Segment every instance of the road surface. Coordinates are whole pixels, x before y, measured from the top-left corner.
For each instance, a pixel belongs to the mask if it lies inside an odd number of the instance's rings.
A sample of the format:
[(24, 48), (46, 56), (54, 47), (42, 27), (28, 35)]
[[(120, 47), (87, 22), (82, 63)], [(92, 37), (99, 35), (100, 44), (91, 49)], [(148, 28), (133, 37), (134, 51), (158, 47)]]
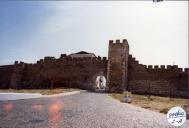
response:
[[(166, 115), (155, 112), (128, 104), (120, 102), (112, 98), (106, 94), (100, 93), (84, 92), (75, 94), (63, 96), (60, 95), (52, 97), (38, 98), (21, 100), (9, 101), (0, 101), (0, 128), (170, 128), (171, 126), (167, 123)], [(185, 128), (189, 127), (189, 121), (187, 120), (182, 126), (181, 128)]]
[(8, 92), (10, 93), (0, 93), (0, 101), (14, 100), (23, 99), (27, 99), (41, 97), (42, 95), (38, 93), (12, 93)]

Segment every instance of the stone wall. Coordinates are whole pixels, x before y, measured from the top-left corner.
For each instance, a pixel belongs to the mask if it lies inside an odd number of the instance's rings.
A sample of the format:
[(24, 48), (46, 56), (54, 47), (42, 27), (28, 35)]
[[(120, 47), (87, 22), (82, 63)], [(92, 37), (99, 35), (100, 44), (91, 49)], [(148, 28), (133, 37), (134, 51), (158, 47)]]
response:
[(10, 83), (13, 69), (13, 65), (7, 65), (5, 66), (0, 66), (0, 88), (10, 88)]
[(58, 59), (56, 59), (53, 57), (46, 57), (42, 59), (35, 64), (27, 64), (23, 63), (15, 64), (14, 67), (13, 73), (12, 75), (11, 84), (13, 88), (53, 88), (63, 86), (73, 87), (77, 87), (85, 89), (93, 89), (95, 85), (94, 86), (97, 75), (104, 75), (106, 78), (107, 60), (108, 59), (99, 57), (93, 58), (73, 58), (65, 56)]
[(38, 61), (34, 64), (28, 64), (21, 62), (16, 61), (14, 65), (0, 66), (0, 88), (15, 88), (19, 89), (24, 88), (54, 88), (62, 86), (75, 87), (92, 90), (95, 88), (96, 78), (99, 75), (104, 75), (107, 80), (107, 86), (110, 92), (120, 92), (126, 90), (132, 91), (133, 93), (144, 94), (149, 94), (166, 96), (179, 97), (188, 97), (189, 94), (188, 89), (188, 68), (183, 70), (176, 65), (171, 66), (171, 65), (166, 66), (162, 65), (161, 66), (143, 65), (138, 62), (132, 55), (129, 55), (129, 47), (128, 43), (126, 39), (122, 40), (124, 41), (116, 40), (115, 42), (111, 40), (109, 42), (109, 47), (108, 60), (104, 57), (93, 57), (73, 58), (65, 54), (61, 54), (60, 58), (57, 59), (53, 57), (46, 57)]
[(151, 65), (148, 66), (140, 64), (139, 63), (132, 55), (129, 55), (129, 63), (128, 67), (129, 75), (129, 85), (127, 89), (133, 92), (133, 93), (146, 94), (160, 95), (165, 96), (178, 97), (188, 97), (188, 68), (184, 69), (184, 71), (176, 65), (170, 66), (172, 65), (166, 65), (168, 66), (162, 65), (161, 66), (155, 65), (154, 67)]
[(107, 81), (110, 92), (120, 92), (124, 90), (127, 85), (127, 77), (128, 79), (127, 71), (128, 61), (129, 47), (128, 43), (126, 39), (124, 39), (121, 43), (120, 40), (116, 40), (115, 44), (112, 39), (111, 41), (110, 39), (109, 44), (108, 62), (108, 77)]

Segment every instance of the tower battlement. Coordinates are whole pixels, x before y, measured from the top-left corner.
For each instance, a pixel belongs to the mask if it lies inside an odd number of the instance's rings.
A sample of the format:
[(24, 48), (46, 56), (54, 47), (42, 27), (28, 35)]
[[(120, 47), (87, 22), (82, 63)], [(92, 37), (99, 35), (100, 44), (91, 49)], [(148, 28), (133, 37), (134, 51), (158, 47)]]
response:
[(114, 46), (128, 46), (128, 43), (126, 39), (121, 40), (117, 39), (118, 40), (113, 41), (115, 40), (109, 40), (109, 47)]

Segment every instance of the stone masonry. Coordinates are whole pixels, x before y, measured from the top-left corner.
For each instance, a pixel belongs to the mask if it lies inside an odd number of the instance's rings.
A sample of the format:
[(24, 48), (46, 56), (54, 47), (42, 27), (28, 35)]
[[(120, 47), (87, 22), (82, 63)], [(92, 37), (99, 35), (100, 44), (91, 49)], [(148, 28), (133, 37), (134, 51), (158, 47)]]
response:
[(97, 76), (102, 75), (107, 79), (107, 91), (112, 92), (121, 92), (125, 90), (131, 91), (133, 93), (158, 95), (176, 97), (189, 97), (188, 78), (188, 68), (183, 69), (178, 67), (177, 65), (162, 65), (158, 66), (146, 65), (140, 64), (133, 56), (129, 54), (129, 45), (126, 39), (122, 40), (123, 41), (118, 40), (114, 41), (110, 39), (109, 44), (108, 59), (105, 57), (97, 57), (93, 54), (89, 55), (83, 55), (85, 54), (90, 54), (86, 52), (80, 52), (83, 54), (82, 57), (74, 54), (70, 55), (62, 54), (59, 58), (49, 57), (45, 57), (33, 64), (15, 61), (15, 64), (11, 65), (6, 65), (0, 66), (0, 88), (12, 88), (21, 89), (25, 88), (30, 89), (40, 89), (62, 87), (74, 87), (91, 90), (95, 90), (95, 84)]
[(108, 75), (107, 73), (108, 84), (111, 89), (110, 91), (115, 91), (113, 90), (121, 91), (126, 88), (126, 87), (128, 84), (128, 76), (127, 72), (128, 68), (128, 63), (129, 47), (127, 41), (128, 40), (123, 40), (122, 44), (120, 41), (121, 40), (116, 40), (116, 43), (113, 42), (113, 40), (110, 40), (109, 43), (108, 64)]

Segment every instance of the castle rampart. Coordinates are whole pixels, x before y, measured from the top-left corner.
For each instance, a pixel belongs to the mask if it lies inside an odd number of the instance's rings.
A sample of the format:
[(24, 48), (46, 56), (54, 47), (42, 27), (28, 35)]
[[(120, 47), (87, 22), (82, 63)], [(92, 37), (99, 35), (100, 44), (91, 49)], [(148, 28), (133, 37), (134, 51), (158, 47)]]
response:
[[(7, 78), (11, 80), (9, 81), (4, 82), (3, 79), (7, 79), (2, 77), (0, 78), (2, 79), (0, 84), (3, 85), (3, 83), (7, 85), (9, 84), (11, 88), (51, 88), (59, 86), (63, 86), (76, 87), (88, 89), (93, 89), (95, 85), (93, 85), (95, 80), (92, 77), (96, 76), (94, 75), (103, 74), (106, 78), (107, 66), (107, 58), (105, 57), (98, 57), (92, 58), (88, 57), (84, 58), (73, 58), (66, 56), (65, 56), (58, 59), (57, 59), (53, 57), (45, 57), (44, 59), (40, 59), (37, 63), (32, 64), (28, 64), (21, 62), (16, 61), (14, 65), (10, 65), (12, 70), (9, 73), (8, 70), (4, 67), (8, 67), (6, 66), (1, 66), (4, 70), (8, 72), (7, 75), (11, 78)], [(0, 70), (1, 75), (2, 74), (6, 74), (4, 72)]]
[(54, 88), (62, 86), (72, 87), (76, 87), (84, 89), (94, 90), (95, 86), (96, 79), (98, 75), (103, 75), (107, 80), (107, 87), (110, 92), (121, 92), (125, 90), (128, 90), (134, 93), (143, 94), (149, 94), (166, 96), (179, 97), (189, 97), (188, 86), (188, 68), (183, 69), (175, 65), (146, 65), (140, 64), (136, 58), (129, 54), (129, 45), (126, 39), (122, 40), (110, 40), (109, 43), (108, 59), (105, 57), (96, 57), (93, 53), (89, 53), (82, 51), (71, 55), (61, 54), (59, 58), (56, 58), (51, 56), (47, 56), (39, 60), (35, 63), (31, 64), (17, 61), (12, 65), (0, 66), (0, 88), (15, 88), (19, 89), (26, 88), (32, 89), (30, 88)]
[(151, 66), (153, 65), (147, 65), (149, 66), (139, 64), (138, 61), (136, 61), (130, 54), (129, 59), (129, 86), (128, 90), (129, 90), (135, 93), (147, 94), (151, 94), (176, 97), (178, 96), (183, 97), (187, 97), (188, 95), (188, 68), (185, 68), (185, 70), (182, 70), (182, 68), (178, 68), (178, 65), (166, 65), (168, 66), (162, 65), (157, 65)]

